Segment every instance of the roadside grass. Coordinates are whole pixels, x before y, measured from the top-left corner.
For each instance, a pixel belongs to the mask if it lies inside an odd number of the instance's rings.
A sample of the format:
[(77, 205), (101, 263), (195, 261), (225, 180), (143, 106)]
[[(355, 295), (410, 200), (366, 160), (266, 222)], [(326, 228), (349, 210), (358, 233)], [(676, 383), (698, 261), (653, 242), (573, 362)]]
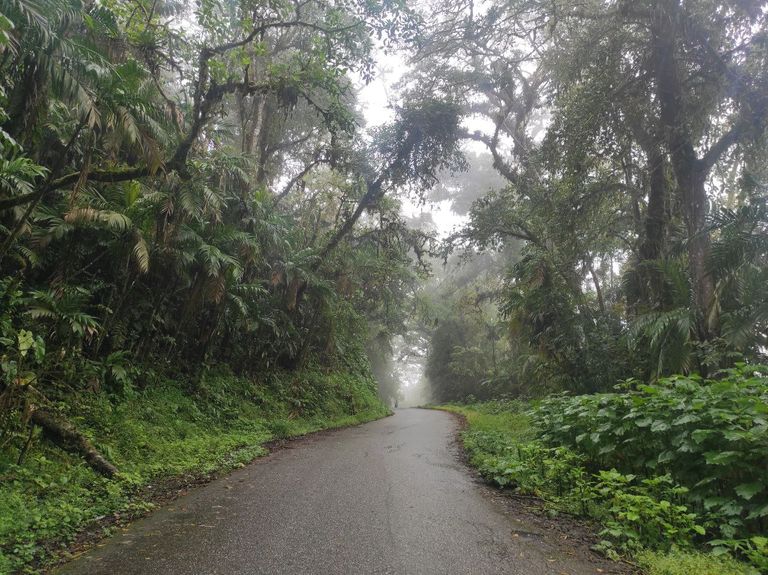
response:
[(548, 511), (569, 513), (594, 519), (601, 525), (599, 551), (612, 558), (627, 557), (650, 575), (759, 575), (759, 569), (733, 558), (721, 548), (718, 555), (698, 550), (706, 543), (700, 518), (685, 505), (685, 492), (668, 477), (647, 476), (643, 478), (621, 474), (614, 469), (593, 468), (585, 456), (566, 446), (547, 444), (542, 439), (542, 431), (534, 423), (540, 404), (517, 401), (493, 401), (484, 403), (439, 405), (434, 408), (460, 414), (466, 419), (467, 427), (460, 434), (471, 464), (484, 478), (498, 487), (541, 498)]
[(726, 556), (716, 556), (694, 551), (676, 551), (661, 553), (645, 550), (637, 554), (634, 559), (643, 569), (652, 575), (749, 575), (756, 572), (743, 563)]
[(153, 506), (139, 495), (148, 485), (175, 477), (217, 474), (239, 467), (267, 452), (262, 445), (269, 440), (299, 436), (318, 430), (348, 426), (383, 417), (389, 412), (376, 397), (374, 382), (361, 376), (308, 370), (296, 373), (275, 373), (259, 383), (225, 374), (210, 375), (195, 385), (169, 379), (144, 391), (132, 391), (114, 397), (106, 394), (82, 394), (68, 416), (121, 471), (117, 479), (107, 479), (95, 473), (79, 459), (51, 445), (36, 432), (24, 465), (17, 465), (18, 450), (6, 449), (0, 453), (0, 573), (36, 573), (66, 550), (76, 534), (103, 517), (118, 514), (125, 518), (140, 515)]

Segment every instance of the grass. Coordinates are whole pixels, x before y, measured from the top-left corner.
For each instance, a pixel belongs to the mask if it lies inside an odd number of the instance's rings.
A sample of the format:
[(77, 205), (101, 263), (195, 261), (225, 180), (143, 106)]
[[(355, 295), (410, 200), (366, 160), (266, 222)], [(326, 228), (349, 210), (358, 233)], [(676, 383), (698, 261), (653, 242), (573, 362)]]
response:
[(665, 553), (657, 553), (650, 551), (643, 551), (634, 558), (641, 567), (651, 575), (749, 575), (754, 572), (748, 566), (729, 557), (716, 556), (694, 551), (676, 551)]
[(353, 425), (385, 416), (389, 412), (377, 399), (373, 382), (353, 375), (309, 370), (293, 374), (278, 373), (259, 383), (227, 375), (209, 376), (192, 388), (183, 382), (170, 381), (118, 397), (101, 394), (85, 394), (68, 411), (68, 416), (120, 470), (119, 478), (111, 480), (97, 475), (79, 459), (55, 447), (36, 434), (25, 464), (16, 466), (17, 450), (0, 451), (0, 573), (34, 573), (63, 552), (78, 532), (103, 517), (116, 513), (126, 516), (144, 513), (152, 505), (138, 496), (143, 487), (167, 477), (217, 473), (236, 468), (267, 452), (262, 445), (269, 440), (302, 435), (318, 430)]
[[(695, 537), (694, 521), (683, 510), (676, 516), (670, 515), (669, 494), (674, 490), (656, 482), (650, 485), (627, 482), (614, 470), (585, 470), (583, 458), (567, 448), (546, 446), (538, 439), (539, 433), (528, 414), (534, 406), (516, 401), (495, 401), (468, 405), (443, 405), (436, 408), (462, 415), (468, 425), (462, 433), (462, 440), (471, 464), (489, 481), (497, 486), (540, 497), (551, 512), (567, 512), (591, 517), (607, 527), (600, 534), (606, 539), (597, 547), (610, 556), (629, 556), (649, 575), (756, 575), (758, 570), (728, 556), (700, 552), (691, 546), (691, 536), (682, 537), (687, 529)], [(669, 526), (670, 531), (656, 530), (655, 541), (643, 537), (643, 530), (655, 523)]]
[(438, 408), (462, 415), (466, 420), (470, 431), (496, 434), (511, 442), (520, 442), (529, 441), (535, 438), (535, 433), (531, 426), (530, 418), (525, 412), (523, 408), (526, 404), (510, 401), (492, 401), (471, 405), (443, 405)]

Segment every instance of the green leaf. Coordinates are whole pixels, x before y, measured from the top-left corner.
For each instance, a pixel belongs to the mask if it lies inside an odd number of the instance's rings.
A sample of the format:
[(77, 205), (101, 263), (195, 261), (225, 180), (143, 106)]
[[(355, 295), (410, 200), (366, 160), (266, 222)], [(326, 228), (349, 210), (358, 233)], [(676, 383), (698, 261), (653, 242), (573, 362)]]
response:
[(747, 519), (755, 519), (768, 516), (768, 503), (750, 512)]
[(704, 499), (703, 503), (705, 510), (710, 510), (716, 507), (720, 507), (728, 501), (725, 497), (710, 497)]
[(690, 423), (699, 421), (701, 419), (697, 415), (691, 414), (686, 414), (679, 417), (672, 422), (673, 426), (684, 425)]
[(39, 364), (44, 360), (46, 348), (45, 347), (45, 341), (40, 336), (36, 336), (35, 339), (34, 351), (35, 353), (35, 359)]
[(735, 490), (738, 495), (744, 499), (749, 500), (753, 498), (757, 493), (761, 492), (763, 488), (763, 484), (760, 482), (753, 482), (751, 483), (746, 483), (738, 485)]
[(616, 449), (616, 445), (614, 444), (607, 444), (600, 448), (598, 452), (599, 455), (604, 455), (612, 452)]
[(744, 510), (744, 506), (739, 503), (735, 501), (729, 501), (720, 507), (720, 512), (726, 515), (736, 516), (741, 514)]
[(697, 444), (701, 444), (704, 441), (711, 435), (714, 433), (712, 430), (704, 429), (699, 429), (691, 432), (691, 437)]
[(655, 420), (651, 426), (651, 431), (655, 433), (662, 432), (666, 431), (670, 429), (670, 425), (666, 421), (660, 420)]
[(670, 451), (665, 451), (661, 453), (660, 453), (657, 459), (658, 463), (665, 463), (673, 460), (675, 456), (674, 452)]
[(747, 433), (743, 431), (729, 430), (723, 432), (723, 435), (727, 440), (732, 442), (737, 441), (741, 441), (747, 437)]
[(711, 465), (724, 465), (729, 464), (740, 459), (741, 455), (739, 452), (731, 451), (712, 451), (704, 453), (704, 455), (707, 463)]
[(27, 330), (23, 329), (18, 332), (17, 338), (18, 344), (18, 349), (21, 356), (25, 357), (34, 344), (34, 338), (33, 333)]

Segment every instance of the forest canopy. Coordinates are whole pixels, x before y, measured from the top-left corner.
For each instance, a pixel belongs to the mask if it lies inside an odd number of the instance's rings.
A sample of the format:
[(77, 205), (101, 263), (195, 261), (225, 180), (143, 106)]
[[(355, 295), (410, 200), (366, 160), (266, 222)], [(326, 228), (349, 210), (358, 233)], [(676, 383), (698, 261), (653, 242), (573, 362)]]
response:
[[(118, 392), (152, 384), (146, 373), (182, 371), (193, 378), (216, 365), (244, 374), (316, 364), (339, 370), (372, 354), (384, 397), (396, 397), (391, 338), (420, 332), (428, 345), (426, 373), (436, 400), (509, 394), (540, 395), (552, 390), (601, 391), (630, 376), (647, 382), (677, 372), (711, 375), (720, 369), (765, 359), (768, 323), (765, 129), (768, 113), (766, 10), (759, 2), (619, 2), (397, 3), (295, 1), (286, 3), (27, 0), (2, 4), (0, 107), (0, 248), (3, 358), (2, 417), (7, 432), (18, 434), (30, 419), (82, 390)], [(373, 79), (380, 53), (397, 53), (409, 66), (398, 87), (392, 121), (366, 130), (354, 87)], [(434, 231), (408, 221), (400, 207), (407, 202), (448, 198), (467, 223), (438, 245)], [(430, 268), (439, 271), (426, 289), (420, 289)]]
[[(299, 365), (311, 356), (324, 361), (344, 361), (356, 317), (371, 317), (383, 331), (393, 329), (398, 313), (384, 309), (415, 278), (409, 250), (420, 249), (427, 238), (404, 227), (395, 204), (383, 196), (396, 187), (427, 186), (438, 169), (457, 159), (454, 107), (435, 101), (412, 102), (403, 107), (399, 118), (370, 141), (361, 139), (351, 74), (368, 79), (372, 69), (372, 36), (387, 43), (408, 41), (416, 18), (398, 5), (300, 2), (246, 4), (141, 2), (9, 2), (3, 6), (2, 67), (2, 151), (0, 213), (4, 345), (11, 351), (4, 366), (5, 386), (31, 383), (43, 394), (48, 384), (81, 386), (95, 370), (124, 374), (133, 361), (195, 366), (224, 361), (236, 371)], [(351, 233), (363, 214), (359, 232)]]
[[(440, 298), (452, 301), (434, 335), (428, 375), (439, 399), (460, 399), (463, 395), (488, 396), (499, 392), (537, 394), (556, 389), (604, 391), (628, 376), (648, 380), (678, 372), (709, 374), (740, 361), (764, 361), (768, 332), (766, 172), (766, 128), (768, 98), (766, 10), (761, 2), (664, 2), (513, 2), (501, 4), (430, 3), (429, 32), (413, 58), (414, 68), (404, 83), (409, 91), (437, 93), (461, 106), (463, 138), (483, 148), (488, 159), (454, 191), (454, 197), (479, 197), (470, 208), (468, 224), (447, 242), (447, 252), (470, 254), (485, 250), (494, 255), (492, 283), (482, 276), (472, 283), (455, 280), (446, 284)], [(504, 181), (480, 191), (471, 182), (485, 181), (488, 162)], [(473, 355), (474, 374), (454, 370), (466, 368), (465, 354)]]
[[(764, 456), (768, 319), (768, 7), (759, 0), (421, 0), (0, 0), (0, 479), (10, 478), (8, 511), (25, 520), (0, 522), (0, 537), (17, 536), (24, 545), (0, 544), (15, 568), (42, 557), (40, 541), (71, 534), (98, 515), (82, 502), (93, 498), (109, 512), (126, 508), (130, 495), (155, 477), (215, 463), (209, 458), (272, 438), (383, 416), (402, 393), (395, 360), (407, 357), (422, 373), (434, 402), (548, 398), (533, 418), (503, 402), (480, 408), (492, 421), (535, 421), (540, 433), (528, 460), (582, 471), (581, 480), (631, 484), (638, 470), (614, 454), (631, 425), (612, 417), (619, 412), (639, 421), (653, 453), (642, 453), (643, 468), (669, 469), (695, 508), (735, 546), (766, 529), (766, 483), (752, 479)], [(516, 468), (502, 435), (474, 435), (484, 474), (505, 487)], [(403, 69), (388, 108), (365, 112), (359, 90), (374, 80), (387, 57)], [(45, 522), (48, 512), (65, 513), (45, 492), (55, 482), (80, 490), (72, 516)], [(447, 233), (416, 208), (440, 202), (464, 223)], [(689, 398), (719, 406), (707, 430), (684, 428), (707, 418), (687, 412)], [(718, 499), (691, 478), (739, 459), (738, 477), (709, 474)], [(645, 497), (660, 485), (679, 496), (677, 484), (651, 476), (630, 495)], [(675, 450), (699, 456), (690, 466), (673, 465), (672, 428), (678, 427)], [(568, 418), (577, 411), (604, 431), (582, 428)], [(595, 470), (607, 462), (620, 471), (595, 481)], [(685, 519), (689, 543), (705, 528)], [(565, 447), (582, 451), (560, 466)], [(149, 462), (142, 448), (172, 463)], [(738, 445), (726, 450), (711, 435)], [(672, 403), (682, 412), (667, 422)], [(759, 544), (744, 543), (745, 558)]]

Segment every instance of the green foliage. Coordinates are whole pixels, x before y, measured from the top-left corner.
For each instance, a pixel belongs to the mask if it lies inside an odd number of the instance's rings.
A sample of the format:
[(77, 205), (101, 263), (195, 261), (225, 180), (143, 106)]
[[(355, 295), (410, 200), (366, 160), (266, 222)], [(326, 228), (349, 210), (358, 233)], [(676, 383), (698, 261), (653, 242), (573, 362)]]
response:
[[(598, 549), (611, 556), (628, 555), (645, 556), (662, 574), (668, 567), (665, 553), (678, 554), (700, 545), (714, 552), (706, 556), (691, 551), (689, 561), (713, 569), (720, 565), (735, 565), (736, 572), (753, 573), (747, 566), (730, 561), (725, 555), (733, 554), (747, 561), (758, 569), (765, 569), (765, 538), (760, 535), (761, 520), (747, 520), (746, 499), (758, 497), (757, 486), (739, 483), (738, 492), (732, 494), (728, 504), (740, 507), (742, 516), (737, 521), (722, 508), (708, 507), (702, 503), (708, 498), (718, 499), (721, 487), (731, 478), (719, 468), (709, 472), (719, 474), (718, 482), (686, 483), (685, 477), (677, 477), (674, 467), (637, 465), (638, 449), (650, 441), (669, 441), (669, 437), (643, 437), (645, 421), (636, 433), (626, 433), (627, 443), (619, 445), (617, 449), (600, 453), (599, 437), (582, 438), (581, 442), (575, 440), (568, 426), (588, 425), (593, 414), (580, 411), (579, 402), (597, 396), (582, 396), (571, 399), (558, 397), (528, 405), (518, 402), (498, 401), (464, 405), (448, 405), (441, 408), (465, 415), (469, 427), (461, 435), (472, 462), (486, 479), (501, 487), (540, 497), (549, 509), (591, 517), (600, 524)], [(748, 473), (759, 481), (762, 477), (762, 459), (753, 459), (749, 471), (746, 463), (734, 475), (733, 482), (741, 482)], [(726, 420), (733, 420), (723, 405), (737, 396), (726, 395), (714, 409)], [(718, 537), (718, 531), (734, 533), (736, 528), (746, 537), (739, 539)], [(746, 384), (747, 377), (734, 385), (765, 385), (759, 381)], [(731, 414), (741, 410), (744, 405), (732, 406)], [(756, 415), (745, 413), (745, 421), (755, 419)], [(651, 445), (650, 451), (661, 452), (659, 445)], [(739, 380), (742, 375), (730, 373), (732, 379)], [(598, 409), (612, 409), (603, 403)], [(628, 472), (627, 463), (632, 465), (633, 472)], [(648, 549), (658, 551), (654, 554), (645, 553)], [(686, 403), (678, 398), (677, 406)], [(751, 457), (748, 448), (744, 457)]]
[[(555, 504), (601, 518), (608, 543), (621, 551), (695, 540), (720, 534), (714, 550), (731, 549), (760, 565), (768, 506), (764, 467), (767, 419), (764, 379), (736, 361), (758, 364), (765, 356), (767, 337), (766, 85), (765, 12), (735, 0), (657, 3), (628, 11), (621, 3), (512, 2), (470, 6), (440, 0), (421, 18), (401, 3), (341, 0), (245, 5), (205, 0), (191, 13), (177, 0), (146, 6), (132, 1), (16, 0), (0, 2), (0, 442), (5, 460), (24, 486), (37, 468), (50, 491), (78, 465), (44, 446), (29, 420), (39, 404), (69, 417), (135, 480), (201, 465), (207, 450), (217, 453), (266, 434), (290, 436), (306, 422), (376, 410), (364, 351), (391, 353), (392, 336), (403, 332), (433, 237), (408, 228), (391, 193), (397, 188), (423, 195), (444, 172), (467, 167), (460, 146), (466, 137), (486, 146), (495, 189), (468, 207), (469, 224), (448, 243), (477, 259), (421, 299), (420, 334), (430, 341), (426, 371), (439, 401), (516, 396), (539, 397), (548, 391), (605, 392), (619, 379), (638, 378), (613, 394), (547, 400), (529, 416), (513, 403), (486, 404), (465, 438), (484, 474), (500, 484), (544, 496)], [(359, 133), (351, 71), (370, 80), (374, 37), (391, 50), (401, 39), (418, 50), (395, 121), (367, 135)], [(86, 519), (74, 494), (68, 511), (35, 517), (43, 534)], [(395, 396), (391, 364), (376, 361), (388, 397)], [(462, 127), (477, 116), (491, 123), (472, 135)], [(255, 373), (267, 383), (255, 390), (240, 384)], [(124, 483), (102, 484), (119, 503)], [(531, 419), (544, 432), (541, 441), (529, 437)], [(16, 553), (32, 557), (36, 543), (30, 539)], [(131, 471), (143, 448), (150, 461)], [(15, 512), (33, 504), (10, 497)], [(212, 366), (233, 375), (209, 378)], [(272, 415), (255, 428), (261, 409)], [(190, 381), (185, 390), (166, 379)], [(520, 37), (532, 46), (520, 54)]]
[(639, 565), (651, 575), (755, 575), (756, 571), (744, 564), (727, 557), (719, 557), (699, 552), (677, 550), (667, 553), (662, 553), (650, 551), (644, 551), (636, 555), (635, 559)]
[(721, 373), (718, 380), (704, 380), (694, 377), (674, 377), (660, 380), (655, 385), (641, 385), (631, 381), (625, 385), (637, 389), (619, 393), (572, 397), (555, 397), (544, 401), (531, 415), (543, 432), (543, 440), (554, 445), (565, 445), (584, 455), (590, 468), (616, 468), (625, 473), (669, 475), (687, 489), (684, 499), (700, 514), (708, 530), (729, 539), (759, 530), (768, 514), (768, 489), (764, 476), (765, 446), (768, 439), (768, 389), (765, 366), (742, 366)]
[(508, 255), (478, 256), (462, 261), (454, 258), (448, 263), (449, 269), (443, 272), (438, 287), (428, 283), (419, 296), (420, 315), (419, 320), (430, 337), (424, 376), (429, 380), (431, 393), (436, 401), (463, 401), (469, 396), (481, 399), (529, 392), (530, 388), (524, 385), (518, 355), (513, 343), (505, 336), (507, 331), (505, 323), (498, 313), (496, 302), (501, 284), (496, 275), (505, 265)]
[(141, 490), (148, 485), (183, 474), (194, 475), (217, 473), (242, 465), (266, 452), (261, 445), (270, 439), (300, 435), (320, 429), (358, 423), (386, 415), (386, 411), (376, 397), (375, 384), (369, 376), (309, 369), (303, 371), (274, 373), (261, 382), (225, 374), (207, 373), (190, 394), (188, 382), (165, 380), (129, 397), (87, 393), (70, 402), (67, 414), (121, 470), (117, 481), (98, 476), (83, 462), (51, 446), (36, 432), (26, 465), (17, 466), (14, 451), (4, 448), (0, 455), (0, 572), (11, 572), (48, 559), (51, 553), (60, 552), (76, 533), (100, 517), (117, 512), (128, 517), (139, 514), (150, 506), (141, 499)]
[(626, 373), (629, 361), (627, 349), (622, 340), (623, 330), (620, 316), (605, 310), (595, 310), (591, 302), (572, 286), (579, 280), (563, 269), (564, 263), (547, 251), (527, 246), (522, 253), (522, 257), (512, 268), (506, 280), (499, 309), (509, 324), (511, 335), (532, 351), (536, 358), (537, 369), (523, 371), (520, 376), (533, 378), (539, 386), (557, 389), (566, 389), (581, 392), (591, 392), (606, 389)]
[(387, 176), (394, 186), (412, 185), (422, 192), (432, 187), (437, 181), (437, 175), (441, 169), (459, 171), (467, 166), (459, 146), (461, 113), (460, 107), (452, 102), (445, 102), (438, 99), (410, 97), (399, 111), (397, 121), (380, 129), (378, 135), (378, 145), (373, 154), (375, 159), (389, 165)]
[[(2, 321), (40, 336), (48, 347), (48, 360), (37, 368), (37, 391), (55, 401), (84, 386), (83, 371), (92, 377), (85, 385), (119, 388), (136, 385), (126, 366), (133, 361), (173, 372), (181, 364), (193, 375), (206, 366), (224, 363), (240, 374), (318, 362), (332, 369), (342, 362), (382, 307), (398, 307), (401, 303), (370, 301), (385, 286), (407, 280), (412, 273), (411, 234), (401, 225), (393, 225), (399, 206), (389, 200), (365, 207), (376, 214), (356, 242), (350, 211), (369, 168), (386, 171), (390, 157), (379, 166), (358, 162), (362, 149), (387, 149), (387, 142), (364, 140), (358, 132), (349, 72), (369, 77), (373, 67), (371, 33), (392, 45), (401, 33), (413, 36), (414, 14), (399, 4), (312, 2), (306, 7), (267, 4), (244, 16), (243, 7), (211, 1), (189, 15), (177, 1), (136, 11), (134, 3), (118, 0), (103, 6), (66, 0), (3, 3), (0, 32), (0, 258), (3, 285), (19, 292), (16, 305), (3, 310)], [(459, 157), (455, 139), (439, 144), (432, 131), (456, 132), (456, 108), (434, 102), (406, 111), (419, 125), (396, 171), (374, 175), (382, 182), (431, 181), (435, 170)], [(338, 253), (324, 252), (328, 237), (340, 230)], [(193, 34), (186, 27), (167, 24), (181, 17), (194, 19)], [(366, 298), (344, 301), (365, 283)], [(391, 128), (399, 134), (408, 127), (400, 118)], [(191, 81), (179, 81), (177, 71), (183, 68)]]
[[(622, 2), (492, 2), (480, 8), (439, 0), (423, 13), (430, 25), (407, 82), (408, 90), (435, 93), (458, 106), (476, 131), (464, 133), (473, 146), (482, 145), (497, 178), (484, 187), (487, 177), (468, 178), (447, 193), (460, 205), (473, 198), (467, 223), (447, 240), (446, 251), (465, 249), (471, 253), (516, 249), (517, 254), (493, 275), (505, 283), (493, 293), (501, 347), (508, 354), (502, 375), (508, 390), (538, 396), (557, 389), (583, 393), (609, 390), (615, 381), (631, 377), (649, 381), (675, 373), (710, 374), (739, 362), (764, 363), (766, 346), (766, 275), (768, 268), (766, 201), (766, 90), (768, 82), (764, 32), (768, 23), (766, 14), (734, 0), (639, 2), (638, 12), (626, 12)], [(457, 343), (464, 349), (462, 386), (449, 381), (447, 368), (429, 378), (434, 388), (451, 387), (439, 400), (462, 400), (461, 393), (490, 398), (481, 388), (490, 342)], [(439, 364), (447, 358), (445, 333), (440, 327), (430, 330)], [(509, 38), (526, 38), (532, 49), (524, 51)], [(727, 106), (732, 89), (740, 93), (739, 105)], [(744, 48), (743, 60), (730, 56)], [(533, 23), (550, 22), (546, 30)]]
[(712, 549), (712, 554), (716, 556), (722, 556), (730, 553), (734, 553), (745, 558), (759, 569), (761, 573), (765, 573), (768, 568), (768, 537), (760, 535), (741, 539), (726, 539), (709, 541), (708, 544)]
[[(267, 3), (251, 6), (205, 0), (194, 10), (175, 0), (151, 5), (124, 0), (90, 3), (73, 0), (0, 1), (0, 421), (0, 471), (13, 484), (2, 516), (1, 545), (21, 565), (42, 553), (39, 540), (67, 536), (97, 515), (126, 508), (137, 489), (152, 478), (222, 467), (225, 452), (238, 461), (252, 457), (266, 438), (287, 436), (382, 414), (366, 353), (369, 336), (381, 327), (386, 341), (399, 331), (416, 267), (410, 249), (430, 241), (404, 228), (396, 201), (381, 197), (366, 207), (371, 217), (356, 226), (351, 216), (369, 169), (387, 170), (359, 160), (363, 150), (387, 147), (358, 133), (351, 73), (371, 79), (373, 34), (391, 46), (403, 35), (413, 37), (414, 15), (398, 3), (343, 2)], [(436, 103), (408, 112), (421, 123), (396, 173), (374, 174), (381, 182), (431, 181), (433, 171), (459, 157), (455, 139), (440, 144), (429, 131), (454, 118), (444, 137), (456, 132), (456, 109)], [(41, 410), (65, 419), (122, 471), (114, 483), (92, 476), (62, 441), (55, 449), (34, 415)], [(336, 233), (339, 238), (331, 250), (327, 239)], [(401, 119), (394, 133), (408, 129)]]
[(600, 470), (590, 491), (590, 497), (597, 500), (599, 507), (598, 516), (603, 526), (600, 535), (606, 539), (597, 547), (611, 555), (615, 548), (626, 553), (635, 553), (647, 547), (664, 550), (668, 550), (674, 546), (688, 547), (696, 535), (705, 536), (706, 530), (696, 523), (697, 517), (682, 501), (687, 489), (676, 485), (669, 476), (657, 476), (635, 482), (635, 475), (624, 475), (612, 468), (610, 471)]

